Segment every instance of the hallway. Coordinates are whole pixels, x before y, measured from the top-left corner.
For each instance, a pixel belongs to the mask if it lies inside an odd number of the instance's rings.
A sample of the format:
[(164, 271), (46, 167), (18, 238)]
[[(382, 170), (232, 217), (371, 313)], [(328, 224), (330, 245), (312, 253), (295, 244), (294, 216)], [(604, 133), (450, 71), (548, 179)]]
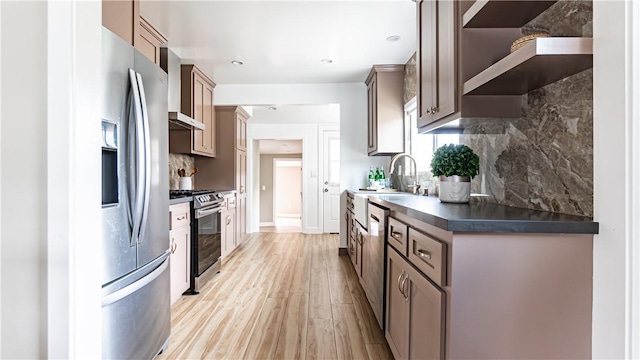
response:
[(299, 233), (254, 233), (231, 257), (225, 260), (221, 273), (208, 283), (199, 296), (184, 296), (172, 306), (172, 332), (169, 347), (158, 359), (192, 359), (196, 358), (229, 359), (387, 359), (392, 357), (348, 257), (338, 255), (338, 235), (307, 235)]

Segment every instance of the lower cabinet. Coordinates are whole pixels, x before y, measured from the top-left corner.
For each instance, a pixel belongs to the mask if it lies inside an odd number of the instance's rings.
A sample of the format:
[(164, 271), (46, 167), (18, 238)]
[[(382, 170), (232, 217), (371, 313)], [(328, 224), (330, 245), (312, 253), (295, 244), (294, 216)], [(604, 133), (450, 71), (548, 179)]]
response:
[(172, 305), (190, 287), (191, 243), (190, 210), (190, 202), (170, 206), (170, 248), (171, 252), (170, 257), (170, 296)]
[(226, 205), (221, 214), (221, 222), (222, 220), (221, 228), (222, 232), (221, 237), (222, 246), (221, 257), (224, 258), (230, 254), (240, 245), (237, 234), (236, 221), (237, 221), (236, 210), (236, 198), (235, 195), (226, 199)]
[(385, 336), (395, 359), (444, 359), (445, 293), (428, 279), (413, 268), (410, 263), (396, 252), (392, 246), (387, 248), (387, 292), (386, 327)]

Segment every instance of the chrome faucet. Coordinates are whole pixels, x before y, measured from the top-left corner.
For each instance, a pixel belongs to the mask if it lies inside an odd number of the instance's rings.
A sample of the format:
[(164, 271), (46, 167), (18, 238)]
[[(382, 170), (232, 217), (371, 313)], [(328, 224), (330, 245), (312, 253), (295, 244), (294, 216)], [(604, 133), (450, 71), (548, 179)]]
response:
[(418, 193), (419, 188), (418, 181), (417, 163), (414, 157), (407, 153), (401, 153), (394, 155), (391, 159), (388, 173), (390, 177), (393, 174), (395, 162), (399, 159), (403, 157), (407, 157), (412, 160), (413, 164), (414, 172), (414, 185), (412, 191), (414, 194)]

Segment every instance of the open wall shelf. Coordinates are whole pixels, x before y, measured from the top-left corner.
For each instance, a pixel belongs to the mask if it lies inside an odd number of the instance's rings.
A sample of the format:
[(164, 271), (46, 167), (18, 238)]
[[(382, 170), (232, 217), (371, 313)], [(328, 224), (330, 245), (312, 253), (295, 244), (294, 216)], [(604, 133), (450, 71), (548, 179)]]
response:
[(486, 0), (476, 0), (472, 6), (467, 10), (463, 16), (463, 28), (517, 28), (521, 27), (529, 22), (546, 10), (557, 1), (535, 1), (524, 0), (518, 1)]
[(463, 95), (521, 95), (592, 67), (593, 63), (593, 38), (583, 38), (559, 37), (557, 38), (537, 38), (499, 61), (464, 83), (463, 90)]

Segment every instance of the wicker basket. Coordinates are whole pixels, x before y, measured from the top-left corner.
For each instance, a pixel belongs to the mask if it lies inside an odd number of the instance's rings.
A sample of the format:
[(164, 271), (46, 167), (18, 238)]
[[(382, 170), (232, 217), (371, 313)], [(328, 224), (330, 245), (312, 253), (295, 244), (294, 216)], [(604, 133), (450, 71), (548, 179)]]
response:
[(512, 53), (525, 45), (530, 42), (537, 38), (543, 37), (547, 37), (551, 36), (547, 33), (533, 33), (519, 38), (513, 42), (510, 48), (510, 52)]

